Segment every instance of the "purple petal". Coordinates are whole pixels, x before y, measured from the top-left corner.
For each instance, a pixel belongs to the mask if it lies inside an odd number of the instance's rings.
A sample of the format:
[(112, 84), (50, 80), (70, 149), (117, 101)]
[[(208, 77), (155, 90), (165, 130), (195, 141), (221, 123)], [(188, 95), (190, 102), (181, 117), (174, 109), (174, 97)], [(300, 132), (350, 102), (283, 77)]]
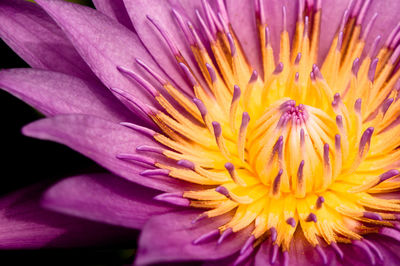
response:
[(132, 230), (124, 229), (92, 222), (52, 212), (41, 208), (39, 204), (39, 199), (43, 191), (47, 184), (35, 185), (5, 196), (0, 199), (0, 249), (22, 249), (48, 247), (71, 247), (100, 246), (125, 243), (129, 241), (134, 241), (135, 232)]
[(192, 53), (184, 35), (180, 27), (176, 21), (172, 12), (173, 7), (184, 17), (185, 23), (190, 18), (195, 18), (195, 10), (196, 8), (201, 10), (200, 1), (156, 0), (124, 0), (127, 10), (135, 29), (143, 43), (163, 70), (186, 92), (192, 94), (192, 90), (181, 74), (179, 66), (164, 40), (154, 26), (147, 17), (148, 16), (153, 19), (167, 31), (169, 36), (173, 41), (188, 63), (198, 78), (202, 77), (196, 66)]
[(50, 116), (59, 114), (78, 113), (95, 115), (110, 120), (117, 122), (132, 120), (133, 116), (105, 87), (98, 83), (86, 81), (76, 77), (60, 73), (42, 70), (30, 69), (9, 69), (0, 71), (0, 87), (29, 104), (44, 114)]
[(153, 139), (118, 124), (101, 119), (93, 116), (83, 115), (61, 115), (50, 118), (39, 120), (28, 125), (23, 128), (23, 133), (28, 136), (62, 143), (74, 149), (95, 161), (112, 172), (133, 182), (156, 189), (169, 192), (186, 189), (193, 189), (197, 187), (166, 176), (162, 176), (151, 178), (146, 178), (138, 174), (146, 168), (123, 160), (117, 159), (117, 154), (134, 154), (137, 146), (146, 144), (154, 146), (159, 145)]
[(164, 213), (172, 210), (172, 208), (160, 203), (152, 198), (157, 195), (156, 191), (140, 186), (110, 174), (88, 174), (67, 178), (54, 185), (44, 193), (42, 200), (42, 206), (52, 210), (70, 215), (97, 221), (130, 228), (140, 229), (148, 219), (154, 215)]
[(322, 60), (327, 53), (330, 47), (335, 34), (336, 34), (342, 20), (343, 15), (350, 1), (351, 0), (330, 0), (328, 1), (322, 1), (322, 6), (321, 29), (320, 45), (319, 56), (320, 54), (319, 60), (323, 61)]
[(94, 0), (92, 1), (97, 10), (101, 11), (102, 12), (110, 17), (114, 19), (131, 30), (134, 30), (133, 26), (127, 13), (123, 0)]
[(140, 69), (134, 61), (136, 57), (143, 59), (148, 65), (157, 70), (157, 68), (150, 56), (140, 42), (135, 33), (132, 32), (117, 22), (103, 14), (93, 9), (79, 5), (62, 1), (37, 0), (37, 1), (45, 10), (58, 24), (66, 34), (77, 50), (94, 72), (108, 88), (118, 88), (131, 93), (143, 102), (152, 105), (153, 100), (148, 93), (143, 90), (137, 85), (121, 74), (117, 69), (118, 66), (126, 67), (140, 73)]
[(12, 0), (5, 0), (0, 2), (0, 37), (20, 56), (31, 66), (35, 68), (46, 69), (64, 73), (88, 79), (97, 79), (87, 65), (76, 51), (60, 28), (54, 22), (38, 5), (26, 1)]
[[(350, 244), (337, 244), (342, 253), (344, 259), (336, 252), (332, 246), (320, 246), (320, 250), (326, 258), (328, 265), (372, 265), (370, 258), (360, 245)], [(363, 246), (368, 246), (372, 245), (376, 250), (370, 248), (370, 251), (377, 265), (398, 265), (400, 261), (400, 257), (398, 254), (400, 243), (390, 238), (388, 238), (378, 234), (372, 234), (365, 237), (370, 243), (364, 243)], [(316, 266), (323, 265), (323, 260), (317, 249), (311, 246), (304, 237), (301, 231), (296, 231), (295, 235), (288, 252), (289, 258), (288, 265), (314, 265)], [(281, 251), (278, 252), (277, 258), (274, 264), (271, 264), (272, 249), (273, 245), (270, 240), (266, 240), (261, 246), (257, 253), (255, 260), (255, 265), (266, 265), (283, 266), (283, 255)], [(384, 261), (380, 261), (381, 255)], [(379, 255), (375, 252), (378, 251)]]
[[(375, 13), (379, 14), (368, 36), (366, 50), (364, 51), (368, 51), (374, 40), (378, 35), (382, 36), (381, 45), (385, 42), (387, 37), (399, 22), (400, 18), (400, 14), (398, 11), (400, 7), (399, 1), (395, 0), (390, 0), (386, 1), (372, 1), (368, 9), (363, 22), (364, 29)], [(344, 12), (348, 6), (350, 1), (348, 0), (332, 0), (328, 1), (322, 1), (322, 14), (321, 31), (322, 35), (320, 39), (321, 46), (320, 51), (320, 55), (325, 55), (329, 48), (334, 35), (337, 31), (342, 19)], [(324, 57), (320, 57), (321, 60)]]
[(217, 245), (217, 237), (212, 241), (195, 245), (191, 242), (199, 237), (216, 229), (230, 219), (230, 214), (215, 218), (208, 218), (193, 224), (192, 221), (201, 213), (198, 211), (181, 211), (152, 217), (144, 227), (139, 242), (139, 248), (135, 263), (139, 265), (144, 265), (162, 262), (200, 260), (214, 260), (227, 257), (239, 251), (249, 236), (251, 228), (248, 228), (234, 235), (235, 237), (228, 239), (221, 245)]
[[(258, 29), (256, 23), (256, 19), (254, 5), (254, 1), (242, 0), (226, 0), (227, 8), (231, 24), (251, 64), (256, 71), (261, 74), (263, 73), (262, 61)], [(272, 45), (277, 55), (280, 45), (280, 35), (283, 29), (282, 11), (283, 1), (273, 1), (265, 2), (264, 0), (264, 10), (267, 20), (267, 24), (270, 28)], [(285, 4), (287, 12), (287, 22), (289, 34), (293, 35), (297, 9), (296, 8), (296, 1), (285, 1)]]
[(390, 33), (400, 21), (400, 2), (396, 0), (377, 1), (375, 0), (370, 2), (371, 3), (363, 23), (367, 24), (368, 22), (374, 14), (374, 13), (378, 13), (378, 16), (373, 26), (369, 35), (368, 43), (371, 44), (375, 38), (379, 35), (383, 38), (381, 43), (387, 40), (386, 39)]
[[(310, 245), (304, 237), (302, 232), (297, 230), (289, 248), (288, 256), (289, 258), (288, 265), (323, 265), (322, 260), (315, 248)], [(283, 254), (279, 248), (275, 261), (273, 263), (273, 254), (274, 244), (271, 239), (267, 239), (266, 241), (261, 244), (260, 248), (257, 253), (255, 259), (255, 265), (268, 265), (281, 266), (285, 265), (284, 262), (284, 258)], [(329, 262), (332, 262), (332, 265), (337, 265), (336, 257), (332, 249), (325, 248), (327, 249), (323, 249), (327, 257)]]

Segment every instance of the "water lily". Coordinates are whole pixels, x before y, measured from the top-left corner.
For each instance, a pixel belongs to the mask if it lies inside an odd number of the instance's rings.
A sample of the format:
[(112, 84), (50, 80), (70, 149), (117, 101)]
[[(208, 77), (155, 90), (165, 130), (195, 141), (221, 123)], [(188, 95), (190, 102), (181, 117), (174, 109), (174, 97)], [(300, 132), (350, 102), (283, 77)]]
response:
[[(360, 0), (342, 1), (301, 0), (297, 1), (179, 0), (93, 0), (98, 11), (80, 5), (54, 0), (36, 0), (37, 4), (7, 0), (0, 2), (0, 35), (32, 68), (0, 71), (0, 86), (37, 109), (48, 117), (23, 127), (23, 133), (28, 136), (62, 143), (92, 159), (110, 172), (69, 177), (49, 187), (43, 184), (22, 190), (2, 199), (0, 246), (4, 248), (27, 248), (99, 244), (124, 240), (124, 229), (141, 229), (135, 263), (139, 265), (183, 261), (200, 261), (224, 265), (322, 265), (396, 265), (400, 263), (399, 252), (400, 125), (399, 68), (400, 42), (399, 5), (397, 1)], [(105, 223), (93, 225), (90, 221)]]

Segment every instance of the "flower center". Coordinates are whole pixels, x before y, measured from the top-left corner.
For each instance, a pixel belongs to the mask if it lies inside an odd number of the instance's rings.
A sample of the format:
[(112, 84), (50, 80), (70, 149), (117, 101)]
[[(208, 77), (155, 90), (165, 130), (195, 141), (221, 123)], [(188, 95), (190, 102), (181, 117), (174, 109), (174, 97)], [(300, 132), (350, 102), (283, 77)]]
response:
[[(285, 252), (289, 249), (296, 229), (301, 231), (308, 242), (327, 260), (319, 246), (323, 243), (330, 245), (341, 255), (336, 244), (362, 240), (362, 234), (377, 232), (384, 227), (392, 227), (400, 209), (399, 200), (381, 198), (379, 194), (399, 190), (400, 184), (395, 178), (399, 175), (400, 139), (396, 136), (400, 133), (398, 113), (400, 103), (395, 85), (400, 75), (396, 68), (400, 49), (386, 44), (376, 55), (376, 42), (372, 46), (371, 51), (361, 59), (373, 18), (361, 35), (361, 23), (364, 19), (364, 7), (349, 7), (321, 68), (317, 67), (319, 31), (321, 8), (319, 0), (315, 5), (300, 3), (296, 32), (291, 45), (287, 27), (285, 6), (282, 11), (283, 17), (279, 57), (275, 58), (270, 32), (263, 9), (263, 1), (256, 1), (256, 17), (263, 65), (262, 74), (254, 70), (248, 61), (238, 38), (232, 30), (222, 1), (218, 1), (219, 13), (213, 11), (207, 1), (203, 1), (204, 17), (198, 13), (199, 25), (209, 47), (205, 46), (194, 26), (175, 9), (172, 13), (187, 39), (199, 67), (193, 66), (183, 57), (166, 30), (153, 19), (149, 20), (171, 51), (180, 69), (193, 90), (193, 95), (189, 97), (176, 86), (161, 78), (143, 62), (137, 59), (137, 63), (163, 86), (159, 91), (137, 74), (121, 67), (120, 71), (143, 86), (159, 102), (160, 110), (142, 104), (134, 99), (135, 105), (149, 116), (159, 126), (161, 134), (130, 124), (125, 125), (149, 135), (168, 148), (138, 146), (138, 152), (155, 152), (176, 161), (176, 165), (163, 160), (152, 160), (140, 155), (120, 155), (121, 159), (137, 161), (151, 165), (154, 169), (145, 170), (142, 175), (150, 178), (159, 174), (205, 186), (201, 190), (160, 194), (157, 199), (180, 205), (188, 205), (206, 210), (195, 220), (216, 217), (232, 211), (232, 220), (193, 242), (198, 244), (218, 234), (220, 243), (230, 234), (251, 226), (253, 230), (241, 253), (257, 246), (268, 237)], [(114, 91), (131, 102), (133, 98), (121, 90)]]

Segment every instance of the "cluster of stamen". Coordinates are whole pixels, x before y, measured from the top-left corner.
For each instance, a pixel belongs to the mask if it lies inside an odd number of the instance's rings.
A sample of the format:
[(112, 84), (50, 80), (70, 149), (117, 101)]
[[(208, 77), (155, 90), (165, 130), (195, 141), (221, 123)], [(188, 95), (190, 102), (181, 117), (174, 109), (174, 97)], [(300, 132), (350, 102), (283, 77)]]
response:
[[(375, 246), (362, 236), (369, 233), (394, 234), (400, 207), (398, 199), (384, 199), (378, 195), (399, 190), (400, 145), (399, 84), (400, 24), (395, 28), (384, 45), (378, 50), (381, 37), (377, 37), (368, 52), (363, 56), (369, 32), (376, 18), (374, 14), (362, 31), (362, 25), (370, 1), (353, 0), (349, 5), (322, 66), (317, 66), (321, 12), (321, 1), (299, 0), (299, 9), (295, 35), (291, 44), (287, 27), (286, 8), (282, 8), (283, 26), (279, 48), (279, 58), (275, 56), (263, 0), (254, 0), (263, 67), (255, 71), (247, 59), (245, 51), (231, 26), (223, 0), (216, 1), (217, 11), (213, 10), (208, 2), (203, 0), (203, 12), (196, 10), (198, 29), (181, 12), (173, 9), (171, 14), (184, 34), (198, 65), (194, 66), (184, 58), (165, 28), (152, 18), (148, 17), (150, 23), (171, 52), (184, 78), (193, 91), (184, 93), (179, 87), (164, 79), (139, 59), (135, 61), (161, 85), (156, 89), (141, 76), (121, 66), (119, 70), (147, 90), (160, 107), (149, 107), (121, 89), (112, 90), (134, 108), (146, 114), (160, 128), (159, 132), (128, 123), (123, 124), (153, 138), (165, 147), (138, 146), (136, 154), (119, 154), (117, 158), (149, 165), (141, 174), (148, 179), (162, 175), (204, 186), (202, 190), (166, 193), (159, 195), (156, 199), (181, 206), (190, 206), (206, 210), (193, 222), (232, 213), (232, 220), (193, 240), (196, 245), (216, 239), (219, 245), (230, 235), (251, 227), (251, 235), (244, 244), (236, 263), (244, 262), (268, 237), (273, 243), (271, 262), (275, 262), (279, 249), (283, 253), (284, 263), (288, 264), (288, 253), (295, 240), (295, 232), (300, 232), (327, 264), (327, 259), (322, 246), (331, 246), (340, 257), (344, 257), (338, 243), (352, 243), (365, 251), (373, 262), (382, 257)], [(147, 153), (156, 153), (169, 160), (154, 159)], [(199, 38), (199, 29), (206, 40)]]

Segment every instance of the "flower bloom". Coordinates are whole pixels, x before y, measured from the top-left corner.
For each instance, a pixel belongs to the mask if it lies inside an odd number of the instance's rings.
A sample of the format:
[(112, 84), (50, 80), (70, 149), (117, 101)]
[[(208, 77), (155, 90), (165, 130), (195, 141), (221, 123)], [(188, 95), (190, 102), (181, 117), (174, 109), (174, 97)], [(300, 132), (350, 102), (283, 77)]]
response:
[[(23, 128), (25, 135), (63, 143), (91, 158), (111, 172), (70, 177), (49, 188), (43, 195), (40, 206), (62, 213), (124, 227), (142, 229), (136, 263), (141, 264), (176, 261), (211, 260), (219, 264), (293, 265), (326, 264), (373, 264), (396, 265), (400, 263), (396, 250), (399, 244), (400, 133), (399, 57), (400, 53), (400, 24), (392, 25), (390, 17), (379, 22), (378, 10), (390, 15), (400, 8), (396, 1), (343, 1), (299, 0), (282, 5), (281, 1), (239, 1), (235, 0), (172, 1), (94, 1), (95, 6), (108, 16), (86, 7), (55, 0), (37, 0), (38, 5), (17, 1), (6, 1), (0, 4), (1, 34), (4, 40), (34, 68), (0, 71), (0, 86), (50, 116)], [(61, 231), (50, 230), (59, 217), (40, 226), (35, 224), (33, 233), (28, 234), (29, 222), (17, 224), (23, 233), (9, 237), (10, 247), (33, 247), (45, 245)], [(87, 225), (79, 224), (61, 227), (67, 234)], [(34, 245), (18, 243), (22, 239), (33, 241)], [(13, 209), (7, 198), (3, 206)], [(42, 235), (36, 241), (28, 239)], [(117, 178), (114, 174), (134, 183)]]

